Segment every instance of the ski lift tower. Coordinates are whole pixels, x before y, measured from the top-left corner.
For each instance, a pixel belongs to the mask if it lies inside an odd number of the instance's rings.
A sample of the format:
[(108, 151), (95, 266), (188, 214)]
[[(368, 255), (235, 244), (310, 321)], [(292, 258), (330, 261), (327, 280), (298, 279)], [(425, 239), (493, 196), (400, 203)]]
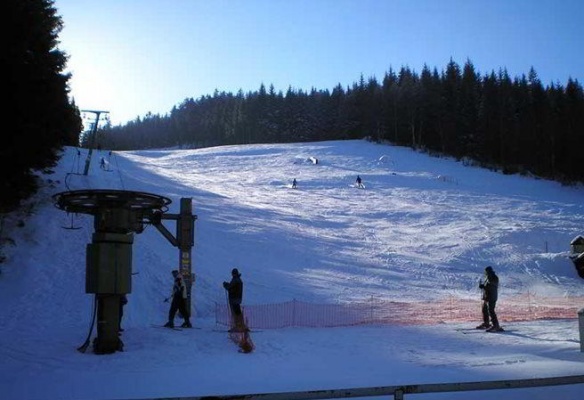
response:
[(95, 121), (93, 125), (92, 133), (91, 144), (89, 144), (89, 148), (88, 155), (85, 162), (84, 175), (88, 175), (93, 149), (95, 147), (95, 143), (97, 132), (100, 116), (102, 114), (109, 113), (109, 111), (85, 110), (81, 110), (81, 112), (90, 113), (95, 113)]
[[(89, 214), (94, 216), (94, 231), (91, 242), (86, 247), (86, 293), (95, 293), (94, 321), (97, 314), (97, 337), (93, 344), (95, 354), (105, 354), (123, 350), (123, 344), (118, 336), (122, 296), (131, 292), (132, 257), (133, 234), (143, 232), (145, 224), (151, 223), (174, 245), (179, 248), (180, 268), (184, 275), (188, 290), (190, 311), (191, 286), (194, 279), (191, 279), (191, 252), (194, 242), (194, 223), (196, 216), (192, 214), (192, 198), (182, 198), (180, 214), (165, 214), (171, 201), (165, 197), (149, 193), (119, 190), (80, 190), (59, 193), (54, 195), (55, 205), (65, 212)], [(176, 238), (167, 230), (162, 223), (163, 218), (176, 220)], [(87, 341), (78, 350), (85, 352), (91, 336), (92, 325)]]

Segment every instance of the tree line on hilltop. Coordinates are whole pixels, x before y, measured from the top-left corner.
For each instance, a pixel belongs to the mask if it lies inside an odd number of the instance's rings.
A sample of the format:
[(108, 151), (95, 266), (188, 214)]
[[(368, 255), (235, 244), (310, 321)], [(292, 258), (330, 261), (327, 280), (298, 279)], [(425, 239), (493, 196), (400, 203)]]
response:
[(359, 81), (344, 89), (340, 84), (331, 90), (296, 90), (291, 87), (284, 93), (262, 84), (258, 91), (233, 93), (219, 92), (196, 99), (188, 98), (164, 116), (150, 114), (119, 126), (107, 125), (99, 130), (95, 139), (89, 132), (81, 139), (85, 146), (98, 142), (102, 148), (122, 150), (171, 147), (192, 148), (232, 144), (241, 144), (359, 139), (364, 137), (410, 147), (438, 155), (451, 156), (508, 173), (528, 173), (565, 182), (584, 181), (580, 149), (584, 139), (584, 91), (577, 80), (569, 79), (565, 87), (557, 83), (544, 87), (533, 67), (526, 76), (511, 78), (505, 69), (480, 76), (469, 59), (462, 68), (451, 59), (442, 72), (425, 66), (419, 74), (404, 66), (397, 72), (390, 69), (380, 83), (374, 76), (366, 80), (362, 75)]

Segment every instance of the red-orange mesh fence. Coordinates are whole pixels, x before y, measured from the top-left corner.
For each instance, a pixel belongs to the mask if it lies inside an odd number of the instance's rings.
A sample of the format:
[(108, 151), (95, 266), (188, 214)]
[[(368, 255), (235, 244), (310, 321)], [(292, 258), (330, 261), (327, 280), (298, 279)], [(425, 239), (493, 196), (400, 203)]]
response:
[[(283, 303), (252, 305), (242, 307), (249, 329), (268, 329), (290, 327), (334, 327), (371, 324), (412, 325), (482, 321), (481, 300), (460, 298), (450, 296), (444, 299), (415, 302), (402, 302), (372, 299), (368, 301), (339, 304), (323, 304), (309, 303), (296, 300)], [(566, 319), (577, 318), (578, 310), (584, 306), (584, 297), (539, 297), (529, 293), (525, 295), (501, 299), (497, 304), (497, 312), (500, 322), (524, 321), (543, 319)], [(226, 305), (216, 304), (215, 317), (218, 325), (230, 326), (229, 310)]]

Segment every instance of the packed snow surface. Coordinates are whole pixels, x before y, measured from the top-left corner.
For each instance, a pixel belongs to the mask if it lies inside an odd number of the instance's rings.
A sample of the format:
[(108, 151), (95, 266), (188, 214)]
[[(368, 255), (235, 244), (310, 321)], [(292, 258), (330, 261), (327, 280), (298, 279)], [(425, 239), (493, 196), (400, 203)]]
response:
[[(584, 189), (529, 177), (505, 175), (399, 147), (360, 141), (228, 146), (191, 150), (162, 150), (119, 152), (94, 152), (88, 176), (82, 174), (88, 151), (68, 147), (52, 175), (43, 175), (44, 187), (21, 211), (5, 217), (2, 235), (6, 260), (0, 267), (0, 398), (8, 400), (64, 399), (126, 399), (278, 392), (430, 383), (465, 382), (584, 375), (584, 353), (580, 351), (578, 317), (520, 322), (507, 325), (508, 332), (463, 334), (459, 329), (481, 323), (480, 310), (469, 324), (438, 323), (431, 325), (266, 329), (252, 334), (257, 349), (251, 354), (242, 354), (215, 325), (215, 305), (226, 303), (222, 282), (229, 279), (232, 267), (240, 269), (244, 283), (244, 305), (271, 304), (295, 299), (318, 304), (349, 303), (372, 298), (391, 301), (429, 302), (447, 296), (472, 299), (480, 297), (477, 285), (486, 265), (492, 265), (501, 279), (500, 298), (531, 294), (545, 298), (576, 298), (584, 296), (584, 286), (569, 257), (571, 239), (584, 233)], [(171, 198), (170, 213), (179, 212), (180, 197), (192, 198), (196, 220), (193, 270), (196, 275), (193, 324), (200, 329), (175, 331), (151, 326), (166, 322), (172, 270), (178, 267), (179, 252), (152, 226), (134, 237), (132, 292), (123, 319), (125, 351), (107, 355), (77, 352), (89, 332), (94, 297), (85, 293), (85, 246), (92, 241), (93, 219), (88, 214), (68, 215), (54, 206), (52, 195), (68, 190), (109, 189), (147, 192)], [(422, 399), (548, 399), (582, 399), (584, 384), (541, 388), (408, 396)], [(355, 188), (356, 175), (361, 176), (366, 189)], [(100, 168), (100, 157), (106, 158), (106, 169)], [(295, 177), (299, 187), (290, 188)]]

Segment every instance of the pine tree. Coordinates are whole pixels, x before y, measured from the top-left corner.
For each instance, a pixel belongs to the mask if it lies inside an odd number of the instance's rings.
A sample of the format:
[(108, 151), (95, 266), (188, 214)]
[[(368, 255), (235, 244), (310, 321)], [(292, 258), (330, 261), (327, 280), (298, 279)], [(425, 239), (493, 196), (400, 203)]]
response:
[(2, 64), (8, 74), (3, 90), (7, 103), (4, 110), (12, 128), (8, 133), (8, 137), (0, 148), (1, 172), (0, 186), (2, 209), (10, 209), (36, 190), (36, 185), (34, 171), (52, 167), (58, 159), (62, 145), (76, 145), (81, 128), (81, 121), (78, 109), (68, 96), (69, 91), (68, 84), (70, 76), (63, 73), (66, 66), (66, 55), (56, 48), (58, 41), (58, 35), (63, 25), (51, 0), (7, 0), (3, 5), (4, 19), (9, 37), (7, 41), (8, 45), (2, 53)]
[(463, 149), (462, 144), (459, 140), (460, 134), (460, 114), (459, 116), (460, 104), (461, 76), (459, 65), (451, 59), (442, 78), (442, 90), (443, 108), (441, 118), (440, 134), (441, 138), (441, 149), (444, 154), (450, 154), (459, 158), (463, 153)]
[(481, 92), (480, 78), (470, 60), (467, 60), (463, 68), (460, 90), (460, 116), (459, 133), (458, 137), (461, 142), (463, 149), (461, 150), (463, 155), (470, 158), (477, 159), (481, 150), (479, 147), (478, 129), (478, 109)]

